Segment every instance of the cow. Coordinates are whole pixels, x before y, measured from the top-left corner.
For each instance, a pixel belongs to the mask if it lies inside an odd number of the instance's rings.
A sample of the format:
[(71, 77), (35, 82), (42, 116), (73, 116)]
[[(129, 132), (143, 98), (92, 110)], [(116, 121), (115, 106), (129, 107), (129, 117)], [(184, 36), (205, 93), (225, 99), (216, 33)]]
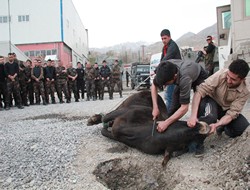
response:
[[(119, 141), (129, 146), (148, 154), (161, 154), (165, 152), (162, 165), (165, 166), (175, 151), (179, 151), (187, 149), (187, 146), (192, 142), (198, 141), (201, 139), (205, 139), (209, 133), (210, 129), (209, 125), (205, 122), (198, 122), (194, 128), (188, 128), (186, 121), (177, 121), (170, 125), (165, 132), (159, 133), (156, 128), (154, 121), (152, 119), (152, 108), (153, 108), (151, 95), (151, 91), (142, 91), (132, 95), (122, 102), (116, 109), (105, 115), (99, 114), (94, 115), (88, 119), (88, 125), (94, 125), (103, 122), (103, 127), (100, 133), (104, 136), (114, 140)], [(157, 121), (165, 120), (168, 117), (165, 103), (162, 98), (158, 95), (157, 101), (160, 112)]]

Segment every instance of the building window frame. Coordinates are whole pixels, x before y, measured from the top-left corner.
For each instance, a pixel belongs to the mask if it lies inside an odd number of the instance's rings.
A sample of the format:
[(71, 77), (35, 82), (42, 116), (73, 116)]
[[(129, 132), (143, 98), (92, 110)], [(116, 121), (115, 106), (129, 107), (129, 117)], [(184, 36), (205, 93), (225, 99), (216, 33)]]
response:
[(18, 15), (18, 22), (29, 22), (30, 20), (30, 16), (28, 15)]
[(244, 10), (244, 16), (248, 18), (249, 20), (250, 16), (250, 0), (245, 0), (244, 3), (244, 8), (245, 12)]

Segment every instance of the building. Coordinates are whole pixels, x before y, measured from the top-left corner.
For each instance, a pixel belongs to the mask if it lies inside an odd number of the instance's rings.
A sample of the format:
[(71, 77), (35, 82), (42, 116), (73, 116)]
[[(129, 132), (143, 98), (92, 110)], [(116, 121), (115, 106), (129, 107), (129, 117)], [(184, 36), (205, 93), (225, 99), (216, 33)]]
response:
[(17, 0), (6, 0), (1, 2), (0, 11), (0, 29), (1, 33), (0, 38), (0, 42), (3, 41), (12, 43), (29, 57), (32, 59), (35, 57), (40, 57), (44, 59), (52, 58), (53, 60), (60, 59), (65, 64), (71, 62), (76, 66), (77, 61), (84, 62), (88, 59), (88, 54), (89, 50), (88, 45), (88, 32), (85, 28), (73, 4), (72, 0)]

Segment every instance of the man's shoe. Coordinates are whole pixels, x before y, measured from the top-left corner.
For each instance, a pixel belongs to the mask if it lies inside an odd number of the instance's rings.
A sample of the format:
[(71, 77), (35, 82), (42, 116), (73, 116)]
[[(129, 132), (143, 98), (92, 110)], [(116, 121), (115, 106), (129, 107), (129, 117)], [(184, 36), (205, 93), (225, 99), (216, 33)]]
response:
[(11, 107), (7, 106), (6, 105), (5, 110), (10, 110), (10, 108)]
[(75, 102), (79, 102), (78, 98), (77, 100), (76, 98)]
[(221, 136), (224, 131), (224, 126), (220, 126), (222, 127), (218, 127), (216, 130), (217, 135), (220, 136)]
[(68, 98), (66, 101), (66, 103), (70, 103), (71, 102)]
[(45, 102), (43, 102), (43, 105), (47, 105), (47, 103)]
[(204, 150), (204, 145), (198, 145), (195, 152), (195, 157), (198, 158), (203, 156), (205, 151)]
[(25, 108), (21, 105), (16, 106), (19, 108), (17, 109), (23, 109)]

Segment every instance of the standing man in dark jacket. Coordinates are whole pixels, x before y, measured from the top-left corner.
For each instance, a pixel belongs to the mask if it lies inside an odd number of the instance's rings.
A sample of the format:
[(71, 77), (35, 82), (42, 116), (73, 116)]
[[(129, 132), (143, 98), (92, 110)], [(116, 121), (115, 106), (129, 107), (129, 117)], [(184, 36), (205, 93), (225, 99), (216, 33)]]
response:
[(68, 77), (68, 84), (69, 98), (71, 102), (71, 94), (73, 90), (75, 101), (75, 102), (79, 102), (79, 97), (77, 93), (77, 83), (76, 85), (77, 72), (75, 68), (73, 68), (71, 61), (68, 65), (67, 71)]
[(25, 75), (26, 73), (27, 82), (26, 80), (27, 84), (27, 91), (29, 100), (29, 104), (32, 105), (34, 105), (34, 92), (33, 81), (31, 77), (32, 64), (31, 60), (28, 59), (26, 62)]
[(212, 36), (207, 36), (206, 42), (207, 40), (208, 45), (204, 47), (203, 52), (205, 56), (205, 70), (207, 71), (209, 76), (213, 74), (214, 72), (214, 65), (213, 60), (215, 52), (215, 48), (216, 48), (212, 40)]
[(105, 86), (107, 86), (109, 95), (109, 99), (113, 99), (111, 95), (110, 83), (111, 71), (109, 67), (108, 68), (107, 63), (104, 59), (103, 61), (103, 65), (100, 69), (101, 83), (101, 90), (102, 88), (100, 100), (103, 100), (104, 96), (104, 90)]
[(52, 66), (52, 62), (51, 59), (48, 59), (47, 63), (47, 67), (44, 68), (45, 87), (46, 89), (46, 100), (48, 104), (49, 102), (49, 94), (51, 97), (51, 102), (52, 104), (56, 104), (55, 98), (55, 94), (54, 96), (56, 89), (55, 91), (55, 87), (56, 75), (55, 68), (56, 67)]
[[(6, 89), (5, 91), (6, 87), (5, 73), (4, 70), (4, 57), (2, 56), (0, 56), (0, 110), (3, 110), (4, 106), (5, 104), (6, 105), (5, 101)], [(2, 104), (4, 103), (4, 105)]]
[(79, 93), (81, 89), (81, 98), (84, 99), (84, 92), (85, 88), (84, 73), (85, 73), (82, 65), (80, 62), (77, 62), (77, 70), (76, 68), (77, 74), (77, 94), (80, 99), (80, 93)]
[[(97, 99), (97, 96), (100, 100), (101, 94), (101, 85), (100, 74), (100, 70), (98, 66), (98, 63), (96, 63), (94, 64), (95, 74), (95, 80), (94, 78), (95, 82), (95, 95)], [(97, 95), (98, 93), (98, 97)]]
[[(167, 29), (163, 29), (160, 34), (162, 41), (164, 45), (162, 50), (161, 61), (165, 61), (171, 59), (181, 59), (181, 56), (179, 48), (177, 44), (171, 39), (171, 35), (169, 30)], [(169, 110), (172, 102), (172, 98), (174, 89), (174, 84), (168, 86), (166, 91), (165, 92), (165, 96), (167, 111)]]
[(16, 97), (16, 101), (17, 106), (19, 109), (23, 109), (23, 107), (21, 104), (20, 86), (19, 83), (18, 79), (19, 69), (18, 63), (14, 61), (14, 55), (13, 53), (9, 53), (8, 56), (9, 60), (6, 64), (5, 62), (4, 68), (7, 79), (7, 85), (6, 102), (6, 110), (8, 110), (10, 109), (9, 104), (10, 106), (10, 97), (12, 94), (13, 91), (14, 97)]
[(35, 66), (31, 71), (31, 78), (33, 79), (34, 93), (35, 91), (36, 104), (39, 105), (40, 105), (40, 95), (42, 96), (43, 104), (43, 105), (47, 105), (45, 97), (44, 82), (44, 70), (42, 66), (41, 65), (41, 61), (36, 59), (34, 61)]

